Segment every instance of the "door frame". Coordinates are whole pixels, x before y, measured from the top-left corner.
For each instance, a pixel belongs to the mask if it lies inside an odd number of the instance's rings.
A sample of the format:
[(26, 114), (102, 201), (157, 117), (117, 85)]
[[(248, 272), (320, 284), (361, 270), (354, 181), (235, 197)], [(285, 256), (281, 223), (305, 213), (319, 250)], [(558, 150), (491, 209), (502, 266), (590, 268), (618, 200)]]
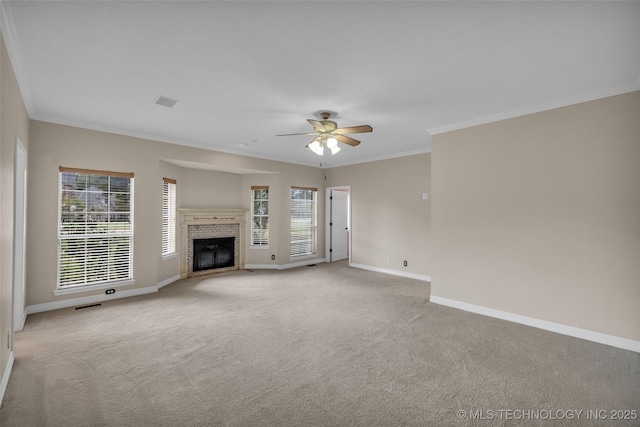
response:
[(14, 332), (23, 330), (26, 318), (25, 302), (26, 298), (26, 230), (27, 208), (27, 187), (28, 153), (19, 138), (15, 136), (14, 173), (14, 210), (13, 258), (13, 296), (12, 300), (13, 310), (12, 328)]
[(348, 220), (349, 226), (348, 241), (348, 245), (347, 249), (348, 253), (348, 263), (351, 267), (351, 258), (352, 254), (351, 245), (352, 238), (351, 197), (351, 185), (345, 185), (341, 186), (325, 187), (325, 262), (330, 262), (331, 260), (330, 252), (331, 246), (331, 229), (330, 225), (331, 217), (331, 201), (330, 199), (332, 190), (346, 191), (349, 195), (348, 202)]

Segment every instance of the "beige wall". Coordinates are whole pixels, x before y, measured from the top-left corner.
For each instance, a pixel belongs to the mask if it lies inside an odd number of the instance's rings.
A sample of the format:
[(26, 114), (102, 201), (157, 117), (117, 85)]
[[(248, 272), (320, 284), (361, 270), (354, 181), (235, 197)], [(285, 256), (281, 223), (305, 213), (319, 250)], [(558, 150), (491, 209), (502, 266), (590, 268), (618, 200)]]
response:
[(182, 178), (180, 183), (181, 197), (178, 206), (188, 208), (235, 208), (248, 206), (247, 200), (243, 200), (242, 195), (242, 176), (237, 174), (195, 169), (185, 169), (182, 174)]
[(640, 91), (434, 136), (432, 156), (432, 183), (433, 199), (432, 220), (434, 253), (432, 277), (432, 295), (633, 340), (640, 339)]
[(7, 335), (12, 329), (13, 270), (14, 204), (14, 170), (15, 140), (17, 136), (28, 152), (29, 145), (28, 117), (3, 38), (1, 42), (0, 63), (0, 380), (5, 373), (11, 350), (7, 347)]
[[(351, 185), (352, 225), (352, 249), (351, 262), (365, 266), (396, 271), (400, 273), (411, 273), (429, 277), (432, 268), (430, 218), (430, 200), (421, 200), (422, 193), (430, 193), (431, 153), (422, 154), (328, 169), (326, 187)], [(408, 261), (408, 267), (403, 266), (403, 260)]]
[[(27, 306), (104, 293), (99, 291), (55, 297), (52, 292), (56, 289), (57, 227), (57, 179), (59, 166), (135, 173), (135, 196), (134, 285), (120, 288), (124, 290), (153, 286), (180, 274), (179, 258), (161, 259), (161, 234), (162, 176), (177, 179), (177, 203), (179, 208), (209, 207), (216, 208), (250, 208), (250, 185), (270, 185), (273, 201), (270, 220), (274, 229), (271, 235), (273, 249), (278, 252), (246, 249), (246, 264), (292, 264), (305, 260), (289, 258), (289, 190), (292, 185), (317, 187), (322, 194), (324, 186), (324, 175), (321, 169), (222, 153), (37, 121), (31, 121), (31, 139), (28, 214), (27, 268), (30, 272), (27, 284)], [(319, 236), (324, 234), (324, 204), (322, 198), (319, 204)], [(238, 174), (203, 169), (217, 167), (227, 171), (232, 167), (243, 172)], [(322, 239), (318, 245), (318, 258), (324, 258), (324, 247)], [(185, 162), (192, 166), (198, 163), (201, 169), (176, 166)], [(275, 262), (270, 260), (271, 253), (277, 254)], [(247, 220), (247, 245), (249, 224)], [(177, 237), (179, 243), (181, 238), (180, 231)], [(248, 170), (262, 173), (247, 173)]]

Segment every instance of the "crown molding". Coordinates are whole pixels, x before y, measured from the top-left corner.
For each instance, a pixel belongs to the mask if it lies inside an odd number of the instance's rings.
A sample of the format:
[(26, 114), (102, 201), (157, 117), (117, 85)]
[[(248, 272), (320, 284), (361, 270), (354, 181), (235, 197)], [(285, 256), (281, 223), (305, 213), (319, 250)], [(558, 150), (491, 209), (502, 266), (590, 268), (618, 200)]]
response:
[(632, 92), (640, 90), (640, 74), (637, 80), (633, 83), (573, 97), (567, 98), (549, 103), (542, 104), (504, 112), (492, 115), (451, 124), (429, 129), (428, 131), (431, 135), (435, 135), (476, 126), (495, 122), (532, 114), (600, 99)]
[(35, 114), (30, 119), (39, 121), (106, 133), (142, 139), (155, 142), (159, 142), (202, 149), (210, 151), (219, 152), (247, 157), (257, 158), (276, 162), (306, 166), (318, 168), (317, 164), (309, 162), (302, 163), (264, 154), (260, 154), (227, 147), (212, 145), (196, 141), (168, 137), (109, 126), (62, 118), (55, 116)]
[(396, 158), (405, 157), (422, 154), (429, 153), (432, 151), (431, 146), (421, 149), (407, 151), (378, 156), (364, 158), (350, 162), (344, 162), (323, 166), (323, 169), (330, 169), (340, 167), (347, 166), (364, 163), (369, 163), (379, 161), (387, 160)]
[[(218, 152), (220, 152), (278, 162), (318, 168), (316, 163), (306, 162), (302, 163), (291, 160), (287, 160), (274, 156), (252, 153), (226, 147), (216, 146), (189, 140), (183, 140), (129, 130), (119, 128), (73, 120), (65, 119), (55, 116), (34, 114), (30, 119), (39, 121), (95, 131), (108, 133), (142, 139), (152, 141), (184, 146)], [(431, 153), (431, 146), (421, 149), (364, 158), (355, 161), (338, 163), (320, 167), (320, 169), (328, 169), (356, 164), (378, 161), (427, 153)], [(428, 135), (429, 139), (430, 145), (430, 135)]]
[(23, 100), (25, 107), (30, 118), (32, 118), (34, 111), (31, 95), (27, 81), (26, 74), (24, 70), (22, 56), (14, 24), (12, 11), (9, 3), (0, 1), (0, 28), (16, 78)]

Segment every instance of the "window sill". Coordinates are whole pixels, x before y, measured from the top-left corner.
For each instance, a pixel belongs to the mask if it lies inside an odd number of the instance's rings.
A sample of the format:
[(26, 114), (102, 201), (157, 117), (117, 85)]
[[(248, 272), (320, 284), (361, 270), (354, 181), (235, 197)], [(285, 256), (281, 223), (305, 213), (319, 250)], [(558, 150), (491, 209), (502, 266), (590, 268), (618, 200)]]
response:
[(249, 248), (252, 249), (259, 249), (257, 250), (263, 249), (267, 249), (271, 248), (267, 245), (250, 245)]
[(177, 252), (173, 252), (168, 254), (163, 254), (162, 257), (163, 262), (165, 260), (171, 259), (177, 257)]
[(61, 296), (71, 294), (86, 292), (105, 289), (109, 289), (124, 286), (133, 285), (136, 281), (132, 279), (128, 279), (126, 280), (93, 285), (88, 285), (78, 286), (67, 288), (58, 289), (53, 292), (55, 296)]

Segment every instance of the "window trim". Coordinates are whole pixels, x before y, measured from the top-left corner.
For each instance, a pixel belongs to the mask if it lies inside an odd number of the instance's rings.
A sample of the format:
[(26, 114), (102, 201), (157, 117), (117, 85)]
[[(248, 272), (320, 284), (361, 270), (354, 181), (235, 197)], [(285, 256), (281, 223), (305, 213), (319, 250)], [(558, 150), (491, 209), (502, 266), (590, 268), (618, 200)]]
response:
[[(164, 260), (173, 258), (177, 256), (177, 181), (174, 179), (163, 177), (162, 210), (162, 259)], [(165, 252), (165, 240), (169, 241), (167, 244), (169, 250)], [(165, 197), (169, 197), (168, 204)], [(165, 215), (167, 218), (167, 222), (165, 225)]]
[[(79, 168), (74, 168), (59, 166), (58, 177), (58, 187), (57, 196), (58, 200), (57, 219), (57, 243), (56, 266), (56, 288), (53, 292), (56, 296), (90, 291), (101, 289), (130, 285), (136, 283), (133, 274), (134, 250), (134, 173), (130, 172), (122, 172), (98, 170)], [(103, 235), (93, 235), (89, 233), (64, 235), (62, 232), (63, 228), (62, 211), (63, 191), (65, 191), (63, 185), (63, 173), (72, 173), (108, 177), (122, 177), (129, 178), (129, 204), (128, 217), (129, 229), (126, 234), (118, 233), (113, 236), (125, 236), (129, 237), (128, 245), (127, 272), (128, 277), (91, 283), (86, 282), (87, 277), (85, 271), (84, 283), (61, 285), (60, 281), (62, 272), (62, 241), (76, 238), (80, 239), (84, 238), (88, 241), (106, 237)], [(111, 188), (109, 192), (111, 195)], [(107, 212), (113, 212), (109, 210)]]
[[(302, 259), (306, 257), (312, 257), (317, 256), (318, 252), (317, 248), (318, 238), (318, 189), (313, 187), (309, 187), (291, 186), (289, 197), (290, 203), (290, 234), (289, 238), (290, 250), (290, 260), (295, 260)], [(312, 212), (313, 216), (311, 229), (313, 234), (311, 238), (312, 249), (311, 252), (306, 253), (294, 254), (292, 253), (293, 245), (292, 247), (291, 233), (293, 230), (291, 219), (292, 219), (292, 210), (293, 206), (292, 201), (292, 194), (294, 190), (312, 191)]]
[[(267, 237), (267, 243), (254, 243), (254, 217), (255, 215), (254, 208), (256, 200), (255, 197), (255, 190), (267, 190), (267, 197), (266, 201), (267, 205), (267, 212), (269, 212), (270, 206), (270, 197), (269, 186), (251, 186), (251, 208), (250, 241), (250, 249), (270, 249), (270, 237), (271, 236)], [(270, 224), (269, 214), (268, 213), (265, 215), (259, 215), (262, 217), (267, 217), (267, 228)], [(259, 200), (264, 201), (263, 198)]]

